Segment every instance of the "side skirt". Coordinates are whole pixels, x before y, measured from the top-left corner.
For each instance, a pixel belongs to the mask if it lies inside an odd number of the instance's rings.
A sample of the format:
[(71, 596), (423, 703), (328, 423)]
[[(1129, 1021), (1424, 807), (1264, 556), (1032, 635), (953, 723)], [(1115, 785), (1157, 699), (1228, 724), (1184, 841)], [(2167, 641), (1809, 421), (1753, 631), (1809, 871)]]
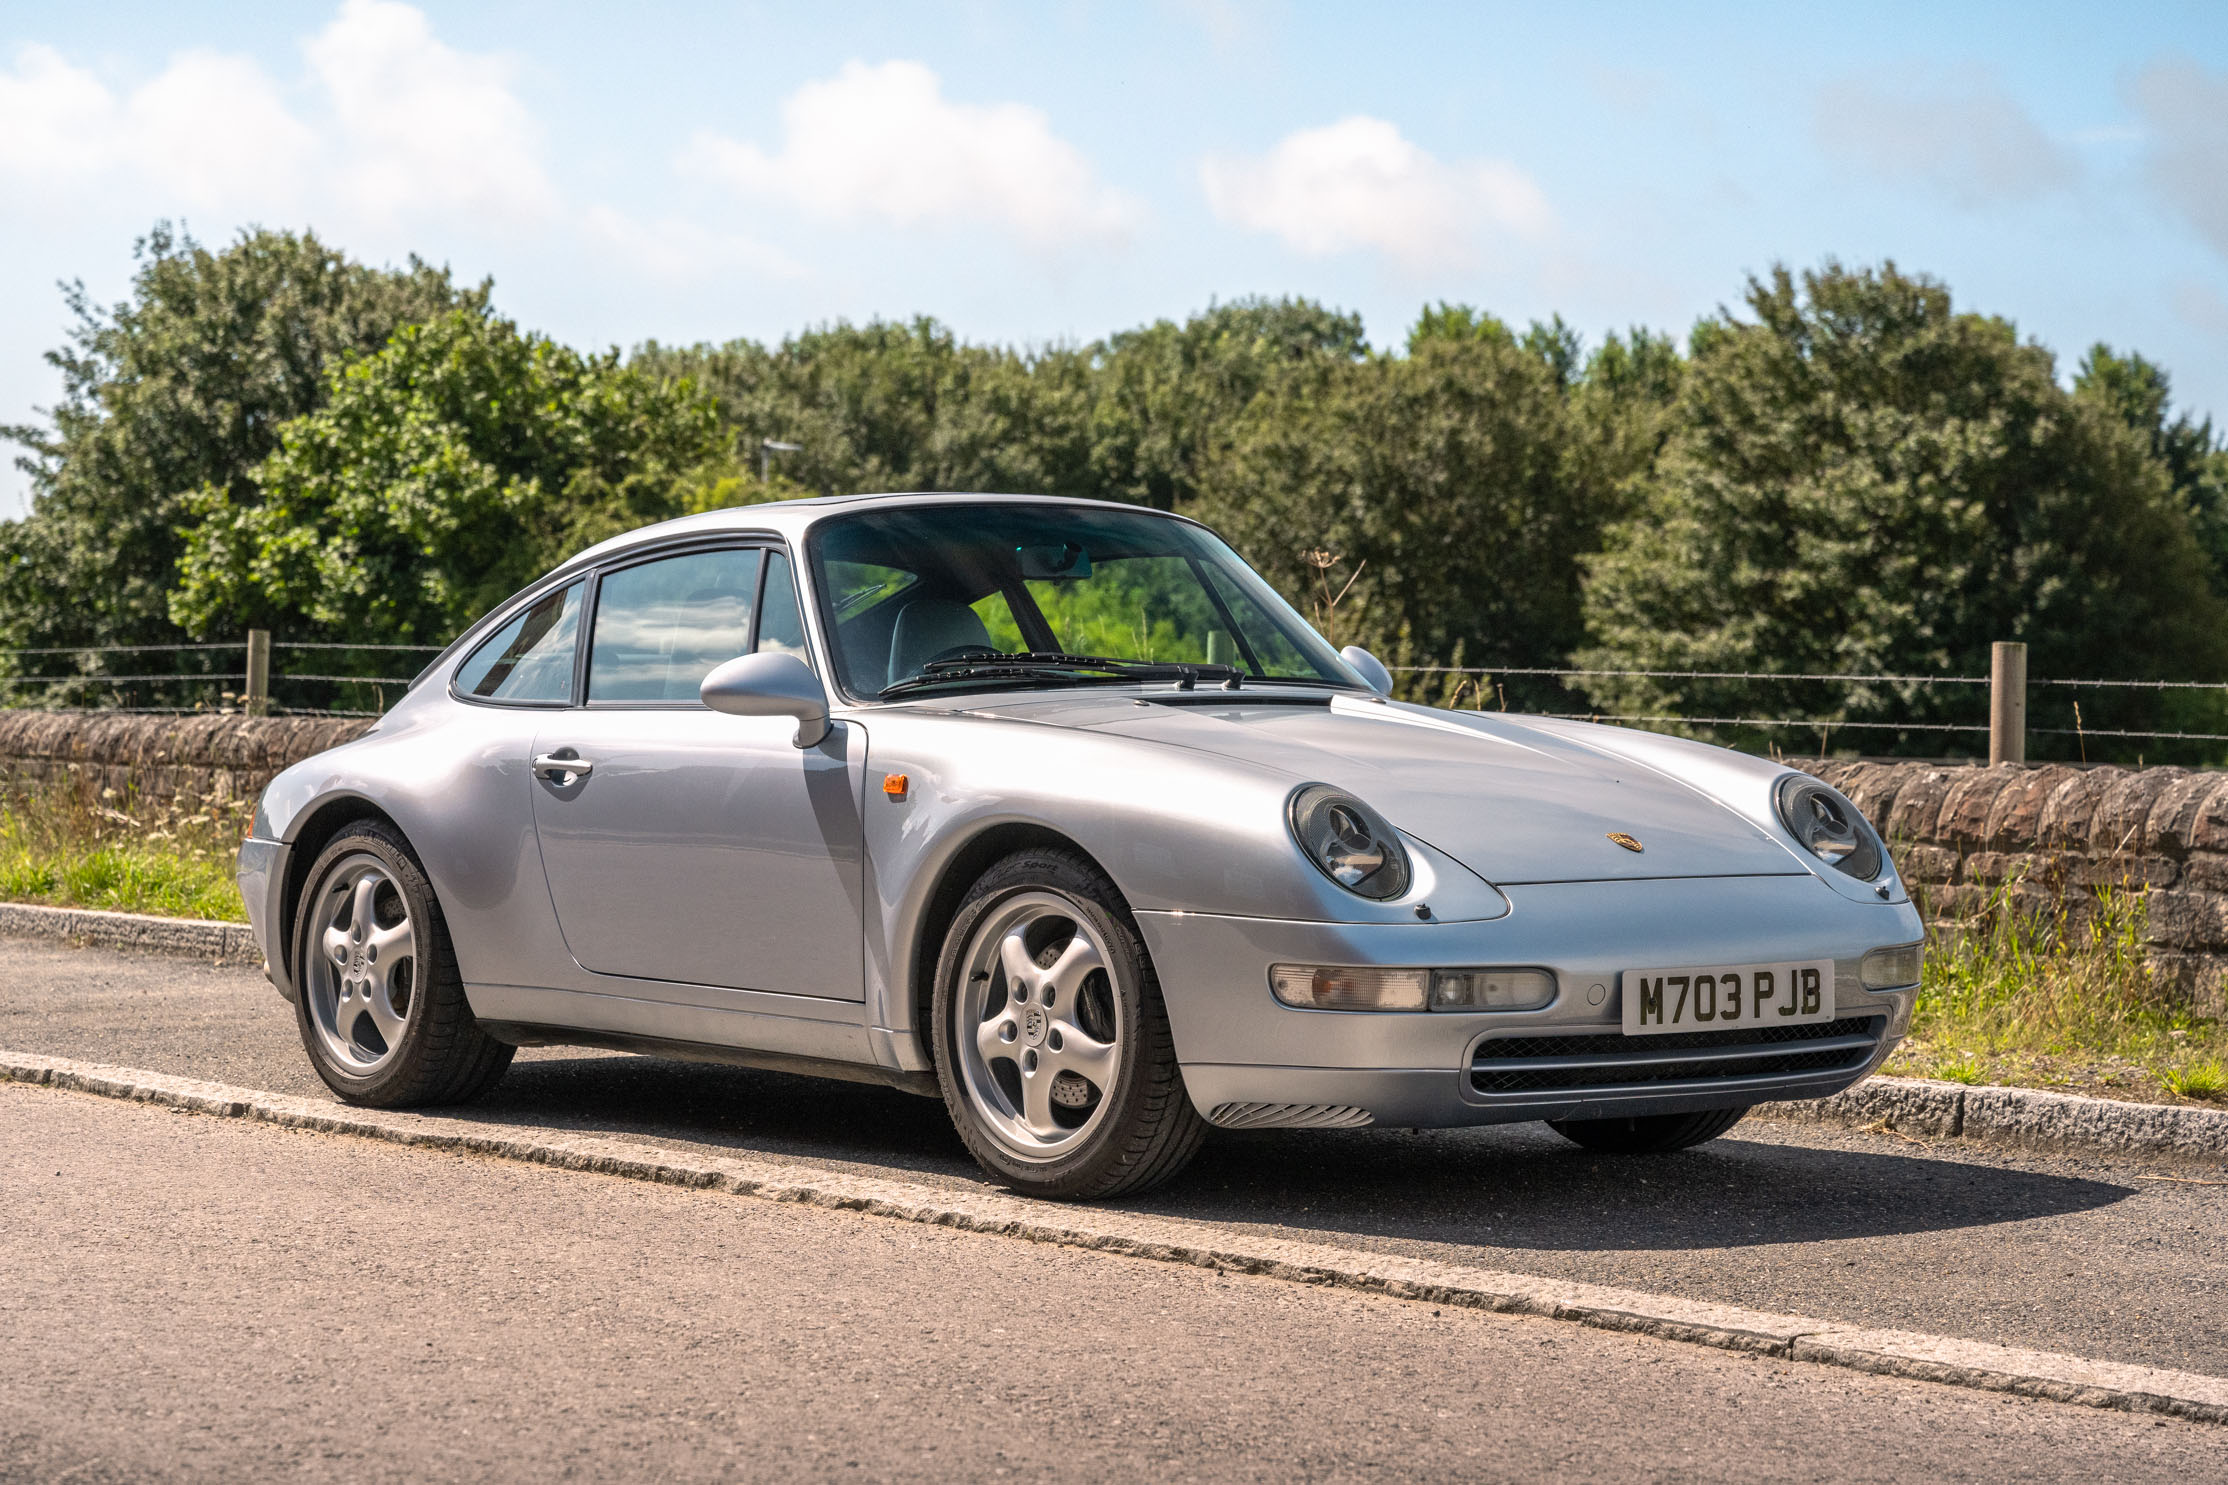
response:
[(508, 1021), (481, 1021), (481, 1029), (494, 1039), (516, 1046), (582, 1046), (683, 1060), (738, 1066), (889, 1087), (928, 1098), (942, 1097), (934, 1074), (902, 1072), (871, 1065), (796, 1054), (675, 1040), (638, 1034)]

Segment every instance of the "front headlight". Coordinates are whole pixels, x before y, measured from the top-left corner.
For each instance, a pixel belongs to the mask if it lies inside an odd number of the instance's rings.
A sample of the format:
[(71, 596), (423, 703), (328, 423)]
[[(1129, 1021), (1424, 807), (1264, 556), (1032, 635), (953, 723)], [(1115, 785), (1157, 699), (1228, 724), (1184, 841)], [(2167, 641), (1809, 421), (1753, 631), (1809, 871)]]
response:
[(1877, 834), (1855, 805), (1825, 782), (1796, 771), (1783, 776), (1775, 790), (1776, 808), (1783, 823), (1799, 844), (1821, 861), (1858, 880), (1871, 881), (1880, 875), (1887, 857)]
[(1310, 783), (1293, 792), (1288, 807), (1289, 823), (1298, 845), (1315, 865), (1340, 886), (1365, 898), (1388, 901), (1406, 892), (1411, 879), (1410, 863), (1395, 831), (1381, 816), (1350, 794), (1327, 785)]

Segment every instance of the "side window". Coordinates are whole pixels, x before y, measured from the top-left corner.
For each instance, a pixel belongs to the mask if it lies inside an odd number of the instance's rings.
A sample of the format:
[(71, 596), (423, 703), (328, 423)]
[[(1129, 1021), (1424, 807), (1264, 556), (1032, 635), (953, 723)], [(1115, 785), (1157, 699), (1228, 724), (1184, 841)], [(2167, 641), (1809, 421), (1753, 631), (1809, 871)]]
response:
[(600, 582), (590, 650), (588, 702), (684, 702), (697, 700), (702, 678), (718, 665), (745, 652), (761, 554), (755, 547), (691, 553), (642, 563), (607, 573)]
[(463, 694), (483, 699), (520, 703), (570, 703), (583, 584), (576, 583), (540, 598), (513, 617), (473, 651), (456, 671), (455, 686)]
[(810, 666), (810, 660), (792, 569), (786, 554), (770, 550), (766, 558), (756, 647), (758, 651), (790, 655)]
[(880, 676), (886, 668), (894, 623), (901, 605), (893, 600), (918, 583), (917, 574), (881, 565), (830, 560), (819, 567), (828, 590), (823, 596), (834, 616), (834, 641), (849, 672), (862, 676)]
[[(1204, 564), (1208, 577), (1245, 637), (1260, 675), (1308, 677), (1319, 673), (1316, 667), (1296, 648), (1279, 627), (1241, 587), (1237, 586), (1217, 564)], [(1209, 636), (1209, 659), (1235, 659), (1215, 654), (1215, 640), (1229, 638), (1219, 632)]]

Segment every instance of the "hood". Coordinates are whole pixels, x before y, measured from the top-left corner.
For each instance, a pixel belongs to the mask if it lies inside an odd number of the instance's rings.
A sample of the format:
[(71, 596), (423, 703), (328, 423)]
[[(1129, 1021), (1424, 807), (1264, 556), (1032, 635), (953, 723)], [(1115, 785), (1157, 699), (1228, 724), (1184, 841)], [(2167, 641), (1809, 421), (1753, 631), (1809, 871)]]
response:
[[(969, 712), (1124, 736), (1218, 755), (1304, 780), (1325, 782), (1352, 791), (1409, 836), (1425, 841), (1495, 884), (1808, 873), (1793, 852), (1754, 823), (1701, 791), (1643, 764), (1588, 746), (1569, 729), (1534, 728), (1503, 714), (1446, 712), (1343, 695), (1296, 705), (1192, 695), (1181, 703), (1072, 692), (969, 706)], [(1637, 853), (1610, 840), (1613, 832), (1635, 837), (1643, 848)]]

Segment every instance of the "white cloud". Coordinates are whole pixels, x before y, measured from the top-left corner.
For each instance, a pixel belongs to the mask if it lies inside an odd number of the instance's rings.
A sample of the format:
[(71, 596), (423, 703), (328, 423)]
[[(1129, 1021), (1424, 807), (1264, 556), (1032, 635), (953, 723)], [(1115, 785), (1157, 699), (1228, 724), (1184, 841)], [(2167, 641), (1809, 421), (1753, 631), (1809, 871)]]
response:
[(110, 165), (119, 144), (117, 99), (89, 72), (71, 67), (58, 52), (41, 44), (20, 47), (13, 72), (0, 73), (0, 170), (28, 181), (57, 181)]
[(2152, 187), (2171, 208), (2188, 219), (2215, 250), (2228, 255), (2228, 177), (2224, 177), (2223, 162), (2228, 160), (2228, 76), (2210, 74), (2193, 63), (2178, 60), (2155, 63), (2140, 73), (2133, 87), (2134, 99), (2147, 124), (2153, 141), (2146, 169)]
[(106, 175), (121, 171), (164, 185), (191, 206), (235, 204), (291, 182), (309, 153), (311, 133), (293, 118), (269, 79), (251, 60), (198, 50), (179, 54), (164, 72), (121, 97), (89, 70), (73, 67), (53, 49), (34, 45), (20, 49), (13, 72), (0, 72), (0, 172), (30, 185), (65, 194), (98, 189)]
[(336, 19), (303, 49), (328, 99), (346, 157), (345, 188), (358, 207), (385, 217), (427, 207), (462, 208), (531, 217), (552, 211), (556, 198), (539, 161), (539, 132), (526, 106), (510, 92), (509, 67), (498, 57), (461, 54), (435, 38), (423, 12), (392, 0), (345, 0)]
[(1914, 182), (1942, 192), (1961, 206), (1976, 207), (2034, 198), (2073, 184), (2080, 172), (2075, 159), (2035, 123), (2021, 105), (1982, 73), (1968, 72), (1938, 81), (1848, 79), (1825, 87), (1817, 96), (1813, 126), (1824, 150), (1867, 174), (1891, 182)]
[(1553, 225), (1553, 215), (1539, 186), (1515, 166), (1490, 158), (1444, 163), (1401, 135), (1391, 122), (1356, 115), (1324, 127), (1294, 132), (1261, 158), (1212, 157), (1202, 163), (1199, 176), (1210, 207), (1220, 219), (1274, 235), (1305, 256), (1327, 256), (1363, 248), (1380, 250), (1411, 269), (1458, 265), (1476, 260), (1487, 236), (1497, 232), (1537, 238)]
[(893, 61), (877, 65), (847, 62), (834, 78), (803, 85), (782, 104), (782, 144), (778, 153), (709, 132), (699, 134), (683, 159), (684, 167), (750, 193), (790, 201), (814, 216), (837, 221), (878, 219), (904, 226), (987, 220), (1040, 250), (1089, 241), (1121, 242), (1141, 219), (1138, 204), (1102, 182), (1080, 151), (1054, 133), (1042, 111), (1015, 103), (983, 105), (947, 101), (935, 73), (917, 62)]
[(197, 49), (175, 55), (158, 75), (122, 92), (45, 45), (22, 47), (11, 70), (0, 71), (0, 177), (56, 195), (113, 195), (118, 185), (145, 192), (157, 213), (183, 207), (303, 214), (385, 223), (401, 216), (459, 209), (505, 218), (540, 217), (555, 209), (555, 196), (539, 161), (537, 130), (498, 59), (459, 53), (434, 38), (422, 12), (391, 0), (346, 0), (327, 28), (303, 44), (309, 71), (300, 109), (254, 58)]
[(715, 273), (739, 271), (787, 280), (805, 276), (804, 267), (778, 250), (737, 235), (716, 233), (682, 219), (668, 217), (645, 223), (605, 205), (589, 208), (581, 222), (589, 239), (626, 264), (664, 279), (689, 280)]
[(126, 109), (133, 157), (151, 177), (174, 184), (196, 201), (238, 201), (274, 187), (291, 187), (314, 148), (313, 132), (294, 118), (270, 80), (251, 59), (193, 50), (176, 58), (164, 72), (132, 94)]

